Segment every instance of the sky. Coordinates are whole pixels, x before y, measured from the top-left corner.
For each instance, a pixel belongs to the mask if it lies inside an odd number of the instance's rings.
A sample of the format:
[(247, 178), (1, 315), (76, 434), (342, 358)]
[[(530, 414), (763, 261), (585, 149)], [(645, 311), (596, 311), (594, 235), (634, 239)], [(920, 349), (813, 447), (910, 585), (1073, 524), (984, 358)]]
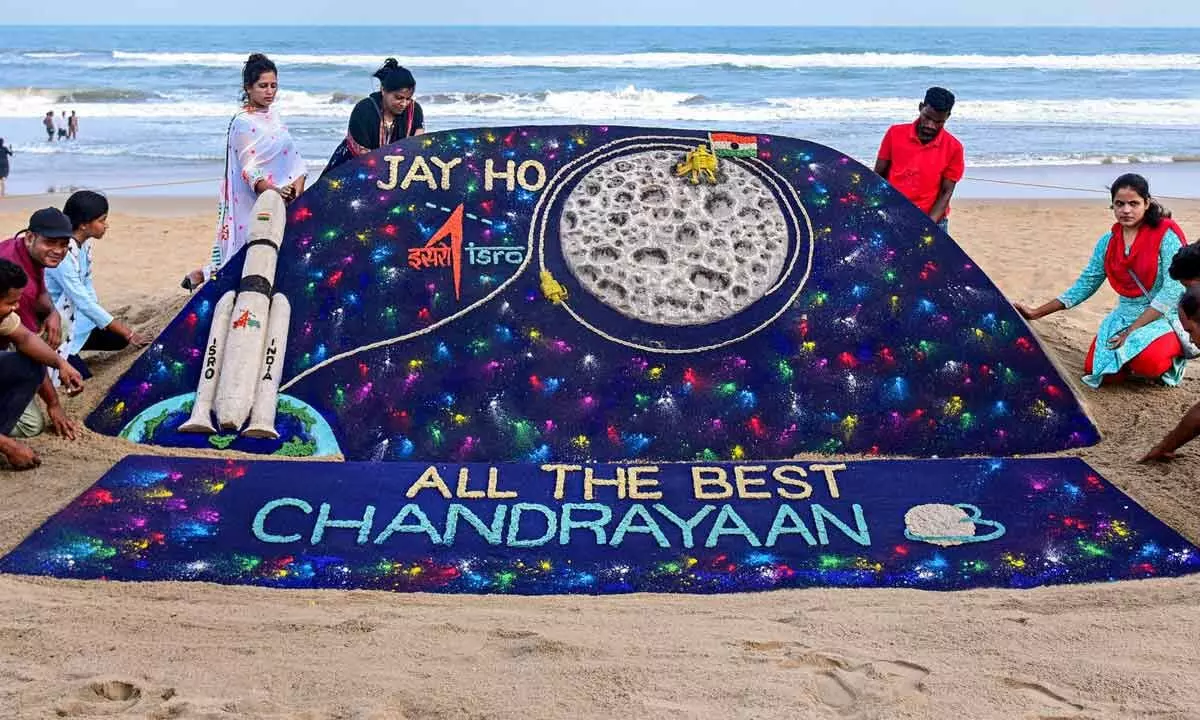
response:
[[(807, 0), (606, 0), (599, 2), (584, 0), (450, 0), (356, 5), (366, 14), (350, 18), (340, 3), (323, 0), (294, 0), (267, 3), (254, 15), (245, 12), (246, 0), (117, 0), (108, 3), (91, 0), (4, 3), (3, 24), (86, 25), (98, 24), (227, 25), (372, 25), (761, 25), (923, 25), (1002, 26), (1038, 25), (1200, 27), (1200, 3), (1195, 0), (1157, 0), (1152, 4), (1120, 0), (908, 0), (854, 0), (850, 3), (833, 0), (820, 4)], [(393, 22), (375, 23), (381, 7), (396, 8)]]

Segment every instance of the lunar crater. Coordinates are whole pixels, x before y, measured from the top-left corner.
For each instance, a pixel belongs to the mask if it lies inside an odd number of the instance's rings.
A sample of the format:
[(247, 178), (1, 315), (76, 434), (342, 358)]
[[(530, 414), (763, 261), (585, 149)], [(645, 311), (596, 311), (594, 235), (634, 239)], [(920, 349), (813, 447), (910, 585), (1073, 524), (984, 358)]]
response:
[(672, 171), (685, 153), (660, 150), (635, 153), (597, 165), (586, 174), (565, 200), (559, 222), (561, 246), (570, 271), (590, 294), (624, 315), (649, 323), (675, 326), (708, 324), (737, 314), (763, 296), (782, 274), (788, 254), (788, 225), (778, 201), (760, 177), (738, 163), (722, 158), (718, 184), (692, 184)]

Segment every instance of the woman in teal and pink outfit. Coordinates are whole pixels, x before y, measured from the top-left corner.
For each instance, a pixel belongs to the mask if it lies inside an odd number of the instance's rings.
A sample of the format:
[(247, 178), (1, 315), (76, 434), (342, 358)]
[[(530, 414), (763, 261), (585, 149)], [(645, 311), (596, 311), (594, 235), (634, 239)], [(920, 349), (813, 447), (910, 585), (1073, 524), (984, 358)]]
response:
[(1184, 348), (1177, 333), (1176, 306), (1185, 288), (1167, 274), (1172, 259), (1186, 241), (1182, 230), (1151, 197), (1147, 181), (1138, 174), (1126, 174), (1118, 178), (1111, 188), (1112, 205), (1116, 221), (1111, 230), (1100, 239), (1087, 266), (1073, 286), (1057, 298), (1035, 309), (1017, 303), (1015, 307), (1027, 320), (1035, 320), (1082, 303), (1096, 293), (1106, 280), (1119, 296), (1119, 303), (1103, 320), (1085, 360), (1083, 382), (1096, 389), (1104, 383), (1123, 380), (1131, 374), (1160, 381), (1169, 386), (1177, 386), (1182, 379), (1186, 362)]

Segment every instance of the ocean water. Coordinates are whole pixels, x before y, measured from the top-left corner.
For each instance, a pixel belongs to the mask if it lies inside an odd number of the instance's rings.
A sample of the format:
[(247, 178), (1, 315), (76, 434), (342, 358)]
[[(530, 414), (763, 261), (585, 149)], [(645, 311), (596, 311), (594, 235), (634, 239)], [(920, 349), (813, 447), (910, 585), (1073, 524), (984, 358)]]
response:
[[(950, 128), (965, 144), (970, 177), (1094, 185), (1121, 170), (1109, 164), (1141, 163), (1166, 177), (1173, 193), (1198, 194), (1200, 149), (1200, 29), (599, 28), (499, 27), (382, 28), (10, 27), (0, 42), (0, 134), (15, 150), (9, 193), (44, 192), (50, 188), (152, 186), (147, 192), (211, 193), (221, 171), (226, 121), (237, 108), (241, 65), (249, 51), (267, 52), (281, 68), (279, 107), (315, 173), (342, 137), (353, 102), (374, 89), (371, 72), (389, 55), (414, 71), (429, 130), (509, 124), (617, 123), (769, 132), (815, 140), (871, 164), (886, 126), (913, 118), (926, 86), (943, 84), (959, 96)], [(77, 112), (81, 118), (78, 142), (46, 143), (40, 119), (47, 110)]]

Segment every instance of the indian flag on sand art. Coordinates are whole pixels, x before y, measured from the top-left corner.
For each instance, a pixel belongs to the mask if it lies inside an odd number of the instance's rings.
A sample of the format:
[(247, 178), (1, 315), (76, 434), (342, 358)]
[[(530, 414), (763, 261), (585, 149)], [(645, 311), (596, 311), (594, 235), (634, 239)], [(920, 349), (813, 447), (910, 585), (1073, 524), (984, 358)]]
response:
[(756, 157), (758, 152), (756, 135), (742, 135), (731, 133), (709, 133), (710, 144), (714, 154), (720, 157)]

